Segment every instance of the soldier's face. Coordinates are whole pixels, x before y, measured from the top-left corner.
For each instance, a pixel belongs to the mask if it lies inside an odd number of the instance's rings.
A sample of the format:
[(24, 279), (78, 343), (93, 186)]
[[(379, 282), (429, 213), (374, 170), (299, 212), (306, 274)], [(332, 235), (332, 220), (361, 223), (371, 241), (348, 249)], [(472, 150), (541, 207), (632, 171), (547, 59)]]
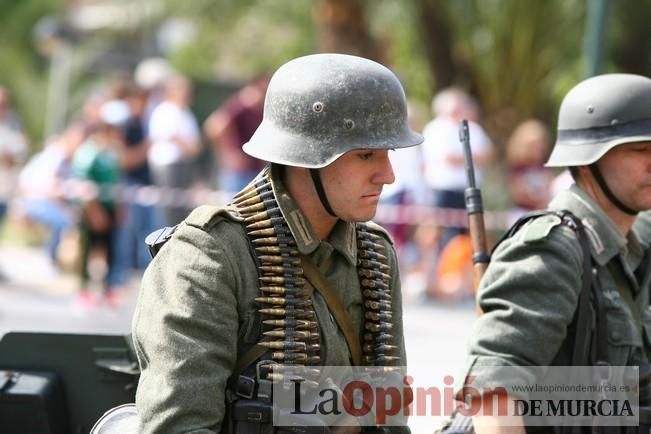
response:
[(620, 201), (630, 208), (637, 210), (644, 210), (651, 209), (651, 142), (638, 142), (619, 145), (607, 152), (599, 161), (599, 167), (609, 187)]
[(361, 149), (349, 152), (343, 155), (334, 162), (321, 170), (321, 177), (330, 205), (339, 218), (348, 222), (361, 221), (368, 221), (374, 217), (377, 207), (380, 194), (384, 185), (394, 183), (395, 177), (388, 156), (388, 150)]

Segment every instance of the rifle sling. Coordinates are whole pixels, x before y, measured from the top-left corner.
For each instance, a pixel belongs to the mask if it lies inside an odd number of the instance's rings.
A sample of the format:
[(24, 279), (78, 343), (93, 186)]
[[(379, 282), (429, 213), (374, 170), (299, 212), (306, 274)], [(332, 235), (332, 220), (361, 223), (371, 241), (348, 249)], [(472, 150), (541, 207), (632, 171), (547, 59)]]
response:
[(306, 277), (317, 291), (321, 294), (344, 336), (348, 345), (354, 365), (358, 367), (361, 363), (361, 355), (362, 353), (358, 333), (355, 332), (355, 328), (335, 290), (325, 276), (311, 260), (308, 256), (301, 256), (302, 265)]

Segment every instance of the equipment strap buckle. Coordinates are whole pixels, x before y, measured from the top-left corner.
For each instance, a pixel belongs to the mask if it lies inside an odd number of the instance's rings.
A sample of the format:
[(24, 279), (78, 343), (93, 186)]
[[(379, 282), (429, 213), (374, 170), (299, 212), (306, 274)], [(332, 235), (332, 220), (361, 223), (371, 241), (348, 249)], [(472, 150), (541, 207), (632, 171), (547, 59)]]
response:
[(3, 393), (16, 383), (20, 374), (20, 373), (13, 371), (4, 371), (0, 373), (0, 393)]
[(252, 399), (255, 393), (256, 380), (253, 378), (242, 375), (240, 375), (237, 382), (235, 394), (242, 398), (248, 399)]

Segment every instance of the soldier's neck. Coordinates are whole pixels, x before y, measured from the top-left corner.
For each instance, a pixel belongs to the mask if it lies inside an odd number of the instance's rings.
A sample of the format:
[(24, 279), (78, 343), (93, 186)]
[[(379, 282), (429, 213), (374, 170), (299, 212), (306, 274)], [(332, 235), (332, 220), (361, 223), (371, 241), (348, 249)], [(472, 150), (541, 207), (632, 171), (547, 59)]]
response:
[(308, 169), (290, 167), (286, 167), (283, 174), (283, 181), (291, 197), (310, 223), (317, 237), (321, 240), (326, 240), (337, 223), (338, 219), (330, 215), (325, 209), (319, 198), (310, 175)]
[(606, 196), (594, 180), (591, 180), (594, 182), (577, 182), (580, 188), (584, 190), (604, 212), (609, 217), (619, 230), (622, 235), (626, 236), (631, 229), (636, 216), (625, 213), (613, 204)]

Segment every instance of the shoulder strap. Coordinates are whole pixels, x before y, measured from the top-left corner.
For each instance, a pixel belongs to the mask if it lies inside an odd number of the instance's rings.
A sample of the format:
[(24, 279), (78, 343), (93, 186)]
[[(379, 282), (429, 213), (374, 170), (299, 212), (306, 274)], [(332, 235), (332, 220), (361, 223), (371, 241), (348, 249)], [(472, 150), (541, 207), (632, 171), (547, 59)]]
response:
[(563, 221), (577, 233), (582, 252), (582, 283), (581, 290), (579, 294), (576, 316), (576, 327), (572, 358), (572, 366), (579, 366), (589, 363), (586, 359), (584, 351), (585, 347), (584, 343), (589, 342), (589, 337), (592, 336), (592, 326), (593, 326), (591, 305), (593, 282), (590, 251), (587, 236), (582, 222), (572, 214), (566, 211), (563, 216)]
[(306, 277), (318, 292), (319, 292), (326, 302), (330, 311), (335, 319), (347, 342), (353, 360), (353, 364), (357, 366), (361, 365), (361, 356), (362, 352), (358, 334), (356, 332), (353, 324), (346, 312), (344, 307), (331, 284), (309, 257), (302, 255), (301, 258), (303, 268)]
[(520, 217), (502, 236), (495, 244), (492, 250), (494, 252), (499, 245), (507, 239), (510, 238), (522, 228), (526, 223), (535, 218), (554, 213), (554, 211), (544, 210), (535, 210), (527, 213)]

